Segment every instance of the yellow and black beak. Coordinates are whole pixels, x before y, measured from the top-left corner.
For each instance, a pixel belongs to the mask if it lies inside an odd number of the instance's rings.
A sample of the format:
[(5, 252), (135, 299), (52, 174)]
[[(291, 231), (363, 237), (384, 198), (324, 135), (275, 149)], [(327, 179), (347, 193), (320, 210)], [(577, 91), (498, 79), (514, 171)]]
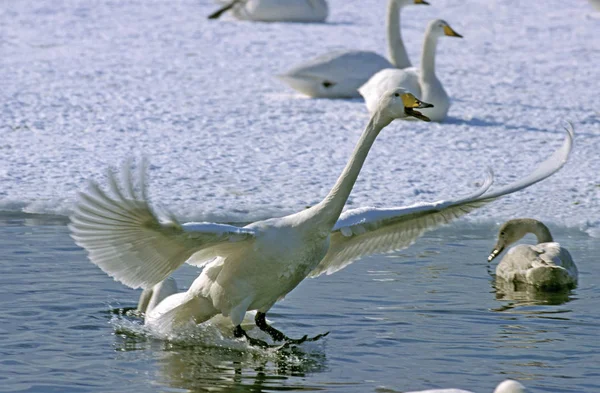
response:
[(405, 112), (408, 115), (427, 122), (431, 121), (431, 119), (424, 115), (420, 112), (415, 110), (415, 108), (429, 108), (433, 107), (433, 105), (422, 101), (416, 98), (413, 94), (409, 93), (405, 93), (401, 95), (404, 106)]
[(490, 262), (494, 259), (503, 251), (504, 247), (495, 247), (490, 253), (488, 257), (488, 262)]
[(414, 0), (414, 4), (429, 5), (430, 5), (430, 3), (424, 0)]
[(463, 36), (453, 30), (450, 26), (446, 25), (445, 25), (443, 29), (444, 29), (444, 34), (447, 36), (462, 38), (463, 38)]

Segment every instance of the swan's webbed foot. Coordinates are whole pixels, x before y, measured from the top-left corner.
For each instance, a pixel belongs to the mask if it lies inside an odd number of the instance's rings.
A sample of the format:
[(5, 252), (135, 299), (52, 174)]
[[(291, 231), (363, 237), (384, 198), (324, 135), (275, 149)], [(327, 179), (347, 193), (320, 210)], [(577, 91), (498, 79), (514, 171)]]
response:
[(300, 344), (309, 341), (316, 341), (323, 337), (327, 336), (330, 333), (328, 332), (310, 338), (306, 335), (299, 339), (293, 339), (287, 336), (282, 332), (266, 323), (266, 313), (257, 312), (255, 319), (256, 324), (260, 329), (268, 334), (272, 337), (274, 341), (284, 341), (290, 344)]
[(262, 340), (250, 337), (247, 333), (241, 326), (242, 325), (237, 325), (234, 329), (234, 337), (239, 338), (245, 337), (247, 341), (248, 341), (250, 345), (258, 347), (263, 348), (275, 347)]

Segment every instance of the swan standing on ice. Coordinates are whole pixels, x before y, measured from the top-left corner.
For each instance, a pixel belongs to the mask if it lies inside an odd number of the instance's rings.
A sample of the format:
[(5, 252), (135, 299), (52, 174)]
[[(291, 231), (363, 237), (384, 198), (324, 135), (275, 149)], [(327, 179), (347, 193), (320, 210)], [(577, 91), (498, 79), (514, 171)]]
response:
[(370, 113), (374, 111), (380, 96), (386, 91), (393, 88), (402, 87), (414, 93), (417, 97), (433, 104), (435, 106), (422, 111), (433, 121), (442, 121), (446, 116), (450, 106), (450, 99), (435, 73), (435, 58), (438, 39), (443, 36), (457, 37), (462, 38), (462, 36), (455, 32), (444, 20), (434, 20), (429, 23), (426, 32), (423, 47), (420, 70), (414, 67), (403, 69), (387, 68), (376, 73), (363, 85), (359, 89), (360, 94), (364, 97), (366, 105)]
[(496, 276), (508, 282), (519, 282), (528, 284), (544, 290), (571, 288), (576, 286), (578, 277), (578, 270), (567, 250), (554, 241), (549, 230), (542, 222), (527, 218), (521, 218), (508, 221), (500, 227), (497, 243), (487, 259), (491, 261), (499, 255), (504, 249), (522, 238), (528, 233), (536, 235), (538, 244), (534, 245), (522, 244), (511, 248), (503, 258), (496, 268)]
[(388, 49), (390, 60), (372, 51), (344, 50), (328, 53), (300, 65), (277, 77), (294, 89), (311, 97), (336, 98), (346, 98), (359, 97), (358, 88), (362, 85), (373, 75), (380, 70), (391, 67), (404, 68), (411, 66), (402, 38), (400, 28), (400, 10), (407, 5), (414, 4), (429, 5), (426, 0), (389, 0), (387, 14), (387, 29)]
[[(564, 165), (572, 147), (572, 132), (570, 128), (562, 146), (526, 178), (493, 192), (486, 193), (492, 183), (491, 174), (476, 193), (461, 199), (389, 209), (364, 208), (351, 210), (341, 213), (369, 151), (380, 131), (395, 119), (410, 116), (424, 117), (414, 109), (429, 106), (402, 89), (395, 89), (383, 96), (377, 109), (371, 118), (344, 170), (327, 196), (318, 204), (292, 215), (255, 222), (243, 227), (209, 223), (194, 223), (180, 224), (173, 216), (159, 217), (152, 211), (147, 201), (144, 165), (140, 166), (139, 178), (135, 179), (128, 164), (124, 167), (120, 186), (113, 171), (108, 174), (109, 194), (92, 181), (87, 192), (82, 192), (72, 214), (70, 228), (73, 240), (88, 251), (89, 259), (114, 279), (134, 288), (150, 288), (167, 277), (185, 262), (205, 267), (186, 293), (169, 296), (147, 314), (146, 323), (160, 332), (169, 332), (172, 328), (192, 322), (201, 323), (218, 314), (229, 317), (233, 324), (235, 337), (245, 337), (253, 345), (266, 345), (260, 341), (250, 338), (240, 324), (247, 310), (257, 310), (256, 325), (277, 341), (301, 342), (307, 339), (292, 340), (266, 322), (265, 316), (269, 309), (308, 276), (316, 276), (337, 271), (364, 255), (391, 251), (407, 247), (425, 232), (463, 215), (503, 195), (518, 191), (551, 175)], [(139, 191), (134, 185), (136, 179)]]
[[(497, 386), (493, 393), (526, 393), (526, 388), (522, 384), (516, 381), (512, 380), (505, 380)], [(473, 393), (473, 392), (460, 389), (433, 389), (429, 390), (409, 392), (405, 393)]]
[(217, 11), (208, 16), (209, 19), (217, 19), (225, 12), (230, 10), (236, 19), (249, 20), (267, 22), (324, 22), (328, 15), (328, 6), (326, 0), (234, 0), (229, 2)]

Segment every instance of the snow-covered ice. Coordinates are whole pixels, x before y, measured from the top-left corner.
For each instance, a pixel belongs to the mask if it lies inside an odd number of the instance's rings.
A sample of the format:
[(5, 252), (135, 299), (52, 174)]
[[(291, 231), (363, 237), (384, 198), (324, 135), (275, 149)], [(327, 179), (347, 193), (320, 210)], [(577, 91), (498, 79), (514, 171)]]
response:
[[(213, 22), (204, 18), (217, 7), (209, 0), (130, 0), (126, 1), (72, 0), (22, 0), (2, 3), (0, 15), (0, 210), (68, 215), (77, 193), (90, 177), (102, 182), (107, 166), (117, 166), (129, 156), (147, 155), (151, 163), (150, 197), (185, 220), (246, 221), (291, 213), (319, 201), (335, 182), (369, 117), (362, 100), (309, 99), (295, 94), (272, 76), (332, 49), (351, 48), (386, 52), (384, 20), (386, 0), (343, 1), (330, 0), (330, 16), (327, 24), (243, 23), (228, 17)], [(464, 219), (501, 221), (520, 216), (533, 217), (557, 225), (576, 227), (598, 236), (600, 230), (600, 96), (597, 89), (600, 78), (600, 23), (588, 1), (431, 0), (432, 7), (408, 6), (402, 14), (403, 36), (413, 63), (418, 64), (425, 25), (433, 18), (445, 18), (465, 39), (440, 39), (437, 62), (438, 75), (453, 100), (448, 122), (441, 124), (397, 121), (385, 129), (374, 146), (348, 203), (352, 206), (398, 206), (453, 197), (471, 192), (487, 166), (494, 168), (497, 184), (504, 184), (527, 173), (563, 142), (563, 120), (572, 120), (577, 134), (571, 161), (556, 175), (526, 190), (491, 204)]]

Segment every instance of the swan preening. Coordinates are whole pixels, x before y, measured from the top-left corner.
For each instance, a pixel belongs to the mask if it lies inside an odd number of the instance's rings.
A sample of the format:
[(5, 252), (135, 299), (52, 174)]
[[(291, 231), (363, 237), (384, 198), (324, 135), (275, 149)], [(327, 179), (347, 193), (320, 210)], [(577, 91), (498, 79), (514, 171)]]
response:
[(463, 215), (501, 196), (527, 187), (553, 174), (563, 166), (571, 150), (573, 131), (569, 128), (564, 144), (527, 177), (493, 192), (487, 192), (493, 181), (490, 173), (478, 191), (464, 198), (392, 209), (365, 208), (342, 211), (369, 151), (380, 131), (395, 119), (418, 114), (416, 109), (429, 106), (402, 89), (395, 89), (388, 92), (382, 97), (347, 164), (330, 192), (320, 203), (292, 215), (255, 222), (243, 227), (210, 223), (180, 223), (171, 215), (158, 216), (148, 204), (145, 177), (145, 165), (140, 165), (137, 175), (133, 175), (130, 164), (124, 166), (120, 181), (111, 170), (108, 175), (108, 193), (91, 181), (88, 191), (80, 193), (69, 227), (76, 243), (87, 250), (89, 259), (111, 277), (132, 288), (150, 288), (165, 279), (185, 262), (204, 268), (186, 292), (168, 297), (147, 314), (146, 323), (162, 333), (189, 323), (201, 323), (219, 314), (232, 319), (235, 337), (246, 337), (251, 344), (266, 345), (250, 337), (240, 325), (247, 311), (256, 310), (256, 325), (277, 340), (292, 340), (266, 323), (265, 315), (274, 304), (299, 284), (304, 278), (337, 271), (364, 255), (401, 249), (407, 247), (425, 232)]
[(300, 65), (277, 77), (294, 89), (311, 97), (336, 98), (346, 98), (359, 97), (358, 88), (364, 84), (370, 77), (380, 70), (393, 67), (400, 68), (410, 67), (411, 63), (405, 49), (400, 30), (400, 11), (405, 5), (416, 4), (428, 5), (428, 1), (420, 0), (388, 0), (387, 27), (389, 60), (373, 51), (349, 50), (344, 50), (327, 53)]
[(423, 111), (432, 121), (442, 121), (446, 116), (450, 106), (450, 101), (449, 97), (435, 73), (435, 59), (437, 42), (440, 37), (446, 36), (463, 38), (462, 36), (454, 31), (447, 22), (438, 19), (429, 22), (425, 35), (421, 61), (419, 69), (413, 67), (404, 69), (390, 68), (383, 69), (375, 74), (363, 85), (359, 89), (360, 94), (364, 97), (369, 112), (374, 111), (380, 96), (384, 92), (393, 88), (402, 87), (413, 93), (422, 100), (433, 104), (433, 108), (429, 108)]
[(519, 240), (529, 233), (535, 234), (538, 244), (534, 245), (523, 244), (510, 248), (496, 268), (496, 276), (506, 281), (529, 284), (543, 290), (571, 288), (576, 286), (578, 278), (578, 271), (568, 251), (555, 242), (548, 228), (542, 222), (529, 218), (520, 218), (507, 221), (500, 227), (496, 244), (488, 257), (488, 261), (492, 261), (496, 257), (506, 248)]
[(326, 0), (233, 0), (225, 3), (223, 7), (210, 15), (208, 19), (216, 19), (229, 10), (236, 19), (268, 22), (324, 22), (328, 15), (328, 6)]
[[(505, 380), (497, 386), (493, 393), (526, 393), (526, 388), (522, 384), (516, 381), (512, 380)], [(407, 393), (473, 393), (473, 392), (460, 389), (431, 389), (429, 390), (420, 391), (406, 392)]]

